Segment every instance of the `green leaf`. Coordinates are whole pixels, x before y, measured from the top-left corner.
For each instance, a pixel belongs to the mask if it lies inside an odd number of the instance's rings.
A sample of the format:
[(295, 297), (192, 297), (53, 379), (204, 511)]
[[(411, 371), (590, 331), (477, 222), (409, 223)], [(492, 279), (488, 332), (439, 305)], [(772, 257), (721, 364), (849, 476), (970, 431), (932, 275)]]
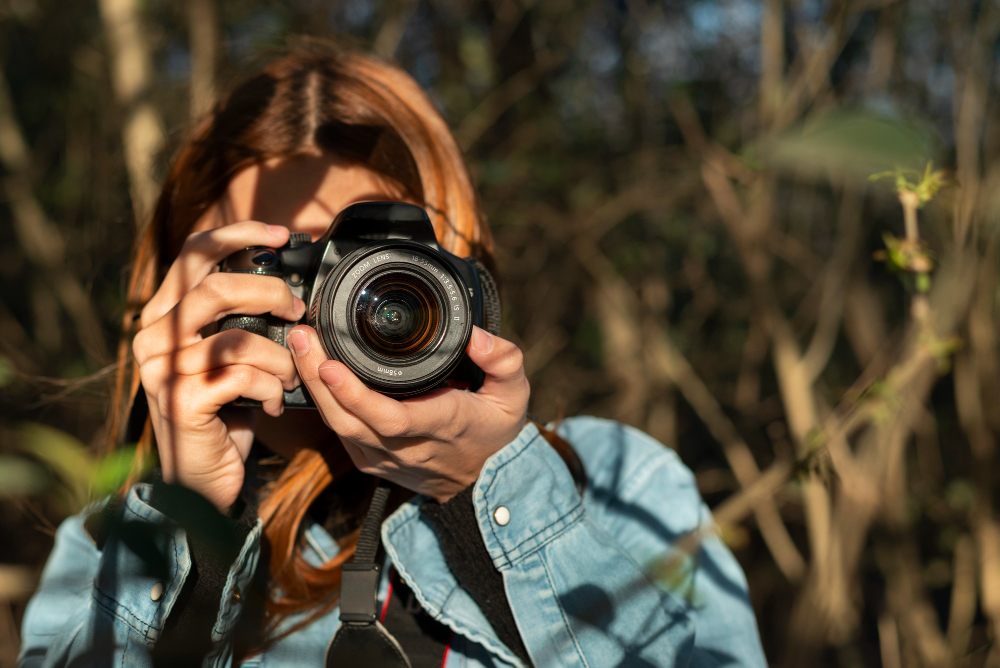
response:
[(96, 463), (91, 481), (90, 493), (93, 498), (100, 499), (116, 492), (124, 483), (127, 479), (131, 470), (136, 450), (134, 446), (118, 449), (102, 458)]
[(9, 358), (0, 355), (0, 387), (3, 387), (9, 384), (13, 381), (15, 374), (15, 367), (13, 363)]
[(932, 151), (931, 133), (914, 123), (866, 112), (839, 111), (828, 114), (817, 120), (788, 129), (763, 145), (760, 154), (764, 163), (825, 177), (831, 173), (866, 178), (880, 178), (897, 175), (897, 168), (922, 169)]
[(31, 495), (41, 493), (47, 488), (49, 479), (44, 470), (36, 464), (22, 458), (6, 455), (0, 455), (0, 498), (8, 498)]
[(20, 432), (22, 450), (40, 459), (52, 469), (65, 486), (70, 509), (80, 509), (87, 502), (89, 485), (94, 469), (94, 462), (85, 445), (76, 438), (65, 432), (45, 425), (34, 423), (27, 423), (21, 427)]

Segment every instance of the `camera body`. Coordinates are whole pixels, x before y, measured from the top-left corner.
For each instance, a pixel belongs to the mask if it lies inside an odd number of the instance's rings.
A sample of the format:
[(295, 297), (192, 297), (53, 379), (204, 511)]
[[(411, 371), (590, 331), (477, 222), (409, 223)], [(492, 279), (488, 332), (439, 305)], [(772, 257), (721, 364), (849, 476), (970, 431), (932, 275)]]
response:
[[(219, 321), (219, 331), (240, 328), (267, 337), (284, 346), (286, 333), (299, 323), (315, 327), (327, 357), (343, 362), (369, 387), (392, 397), (414, 396), (445, 385), (477, 390), (483, 383), (483, 373), (465, 354), (474, 324), (498, 335), (500, 323), (499, 298), (494, 280), (478, 259), (458, 257), (439, 247), (428, 215), (419, 206), (394, 202), (365, 202), (354, 204), (340, 212), (324, 235), (314, 243), (307, 234), (294, 234), (282, 248), (252, 247), (231, 255), (220, 264), (220, 271), (280, 277), (308, 307), (301, 321), (291, 322), (267, 314), (259, 316), (233, 314)], [(302, 386), (284, 393), (285, 407), (316, 407)], [(257, 407), (257, 402), (240, 399), (236, 405)]]

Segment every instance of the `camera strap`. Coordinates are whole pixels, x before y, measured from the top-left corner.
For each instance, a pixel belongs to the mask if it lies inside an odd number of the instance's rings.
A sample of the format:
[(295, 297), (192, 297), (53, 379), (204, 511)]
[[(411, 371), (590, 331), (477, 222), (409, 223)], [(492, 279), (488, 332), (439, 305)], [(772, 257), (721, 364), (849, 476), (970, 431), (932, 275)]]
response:
[[(412, 668), (410, 661), (397, 641), (378, 620), (376, 601), (382, 568), (376, 561), (380, 540), (380, 529), (386, 510), (391, 487), (387, 481), (380, 479), (361, 527), (353, 562), (343, 564), (340, 605), (340, 627), (328, 646), (324, 665), (328, 668), (363, 666), (367, 668)], [(126, 428), (126, 442), (138, 442), (144, 429), (149, 412), (145, 389), (140, 385), (132, 406)]]
[(381, 572), (380, 565), (375, 561), (380, 541), (380, 530), (391, 488), (387, 481), (379, 480), (370, 506), (362, 524), (353, 561), (343, 565), (340, 601), (340, 627), (328, 646), (325, 662), (326, 668), (343, 668), (349, 666), (362, 666), (374, 668), (412, 668), (410, 661), (397, 641), (378, 620), (376, 601)]

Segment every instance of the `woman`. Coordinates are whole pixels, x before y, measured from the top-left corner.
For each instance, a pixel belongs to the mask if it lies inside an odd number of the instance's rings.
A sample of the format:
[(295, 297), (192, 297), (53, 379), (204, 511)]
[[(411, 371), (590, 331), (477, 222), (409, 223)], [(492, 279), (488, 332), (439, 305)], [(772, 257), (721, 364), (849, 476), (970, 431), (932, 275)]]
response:
[[(630, 427), (591, 418), (568, 418), (554, 433), (526, 418), (529, 393), (520, 351), (511, 343), (475, 328), (466, 354), (487, 374), (479, 391), (443, 390), (400, 402), (367, 389), (344, 364), (326, 359), (314, 329), (299, 325), (287, 336), (288, 348), (239, 329), (209, 335), (205, 328), (229, 313), (262, 314), (297, 321), (306, 307), (279, 278), (215, 272), (218, 262), (246, 246), (281, 246), (293, 232), (321, 236), (336, 213), (355, 201), (400, 200), (425, 207), (442, 247), (492, 266), (492, 241), (459, 151), (442, 119), (416, 84), (402, 71), (357, 54), (301, 52), (285, 56), (237, 88), (196, 129), (173, 162), (152, 220), (137, 246), (130, 296), (139, 311), (134, 341), (124, 345), (112, 434), (125, 439), (125, 410), (138, 393), (131, 421), (143, 454), (155, 443), (161, 474), (64, 523), (24, 622), (21, 666), (40, 665), (322, 665), (340, 622), (339, 598), (344, 564), (351, 560), (375, 478), (392, 482), (397, 490), (380, 534), (388, 565), (377, 591), (380, 620), (413, 666), (666, 666), (765, 665), (743, 575), (731, 554), (712, 536), (690, 558), (676, 551), (676, 539), (712, 521), (687, 470), (671, 451)], [(282, 392), (305, 385), (319, 410), (283, 411)], [(239, 396), (262, 402), (257, 413), (226, 407)]]

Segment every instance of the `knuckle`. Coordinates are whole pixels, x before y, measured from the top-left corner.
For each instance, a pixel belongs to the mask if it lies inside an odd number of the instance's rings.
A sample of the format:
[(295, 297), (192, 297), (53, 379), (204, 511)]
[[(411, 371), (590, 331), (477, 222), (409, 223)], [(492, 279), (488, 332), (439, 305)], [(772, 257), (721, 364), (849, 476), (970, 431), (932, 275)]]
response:
[(213, 246), (213, 230), (202, 230), (188, 234), (182, 246), (181, 254), (186, 255), (195, 252), (201, 252), (210, 251)]
[(222, 333), (227, 338), (224, 342), (231, 358), (236, 359), (245, 359), (252, 356), (255, 352), (258, 335), (241, 329), (232, 329)]
[(147, 393), (151, 395), (156, 394), (163, 385), (164, 381), (164, 376), (162, 368), (162, 362), (157, 358), (153, 358), (139, 365), (138, 370), (140, 381)]
[(356, 441), (360, 440), (361, 434), (359, 430), (354, 427), (341, 426), (337, 431), (338, 435), (343, 439), (349, 441)]
[(146, 305), (141, 311), (139, 317), (139, 322), (140, 332), (151, 324), (153, 320), (153, 315), (149, 305)]
[(187, 391), (187, 384), (181, 379), (174, 376), (165, 380), (162, 390), (157, 396), (157, 402), (161, 416), (171, 422), (177, 422), (194, 412), (194, 398), (191, 393)]
[(217, 272), (206, 276), (199, 285), (197, 289), (206, 300), (213, 301), (217, 301), (222, 299), (231, 293), (229, 274)]
[(353, 422), (338, 429), (338, 433), (345, 438), (354, 441), (361, 441), (364, 436), (364, 429), (358, 424)]
[(292, 299), (292, 294), (284, 280), (277, 277), (271, 276), (269, 277), (262, 277), (267, 280), (260, 282), (264, 287), (266, 296), (271, 303), (280, 304), (291, 303)]
[(408, 435), (412, 427), (412, 420), (404, 414), (398, 415), (391, 415), (386, 418), (382, 431), (384, 435), (392, 437), (400, 437)]
[(256, 379), (251, 367), (244, 365), (234, 365), (229, 367), (228, 374), (230, 381), (240, 388), (248, 388), (253, 386)]
[(135, 334), (132, 343), (132, 350), (134, 358), (139, 361), (141, 365), (145, 360), (149, 346), (149, 334), (147, 329), (142, 329)]
[(465, 433), (466, 429), (464, 425), (460, 424), (458, 420), (450, 420), (441, 427), (439, 431), (443, 441), (453, 443), (459, 441)]
[(512, 347), (512, 349), (505, 353), (503, 355), (498, 363), (498, 369), (505, 375), (514, 375), (518, 373), (522, 370), (524, 360), (523, 353), (518, 347)]

